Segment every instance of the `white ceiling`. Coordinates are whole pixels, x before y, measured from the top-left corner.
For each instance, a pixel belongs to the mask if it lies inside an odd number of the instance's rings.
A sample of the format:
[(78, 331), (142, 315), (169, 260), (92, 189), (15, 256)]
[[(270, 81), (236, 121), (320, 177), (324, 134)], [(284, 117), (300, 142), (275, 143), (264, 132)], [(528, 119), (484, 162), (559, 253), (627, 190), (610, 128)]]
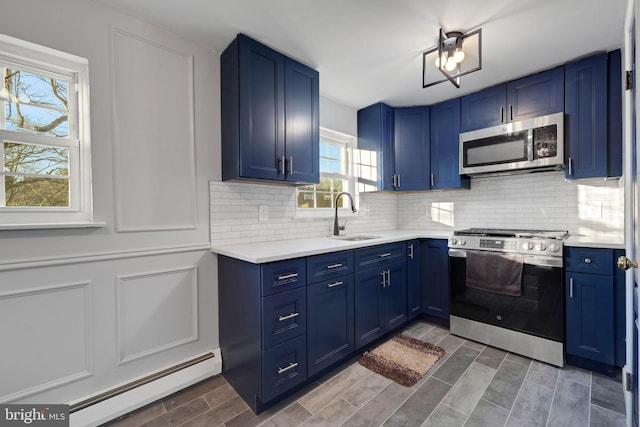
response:
[[(573, 59), (599, 51), (622, 47), (626, 0), (93, 0), (160, 26), (221, 52), (240, 31), (320, 71), (320, 96), (357, 109), (379, 101), (395, 106), (426, 105), (467, 94), (489, 86), (563, 64)], [(482, 70), (461, 78), (460, 90), (448, 82), (422, 89), (422, 53), (436, 45), (440, 26), (447, 31), (469, 31), (482, 27)]]

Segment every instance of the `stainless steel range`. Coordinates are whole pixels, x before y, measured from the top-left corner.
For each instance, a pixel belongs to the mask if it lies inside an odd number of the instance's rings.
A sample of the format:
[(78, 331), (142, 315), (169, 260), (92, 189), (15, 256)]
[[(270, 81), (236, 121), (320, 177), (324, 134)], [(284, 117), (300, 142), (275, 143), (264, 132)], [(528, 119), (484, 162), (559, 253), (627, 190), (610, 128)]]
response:
[(450, 305), (450, 329), (453, 334), (559, 366), (564, 366), (564, 330), (563, 241), (569, 236), (566, 231), (473, 228), (455, 231), (449, 240), (449, 265), (451, 282)]

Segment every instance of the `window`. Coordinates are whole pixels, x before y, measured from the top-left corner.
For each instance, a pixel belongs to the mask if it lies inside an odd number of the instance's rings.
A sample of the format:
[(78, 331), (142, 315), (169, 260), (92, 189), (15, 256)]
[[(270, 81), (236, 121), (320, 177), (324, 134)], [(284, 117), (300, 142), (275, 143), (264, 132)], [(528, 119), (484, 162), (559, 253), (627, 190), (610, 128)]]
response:
[(0, 99), (3, 105), (0, 114), (0, 225), (75, 223), (92, 222), (90, 171), (88, 80), (88, 61), (81, 58), (6, 36), (0, 34), (0, 70), (3, 76), (3, 85), (0, 89)]
[[(315, 208), (335, 208), (335, 198), (340, 192), (347, 191), (353, 194), (354, 190), (349, 156), (354, 138), (341, 133), (321, 128), (319, 152), (320, 162), (320, 183), (316, 185), (307, 185), (298, 187), (297, 191), (298, 201), (298, 208), (306, 209)], [(347, 207), (348, 200), (341, 198), (339, 207)]]

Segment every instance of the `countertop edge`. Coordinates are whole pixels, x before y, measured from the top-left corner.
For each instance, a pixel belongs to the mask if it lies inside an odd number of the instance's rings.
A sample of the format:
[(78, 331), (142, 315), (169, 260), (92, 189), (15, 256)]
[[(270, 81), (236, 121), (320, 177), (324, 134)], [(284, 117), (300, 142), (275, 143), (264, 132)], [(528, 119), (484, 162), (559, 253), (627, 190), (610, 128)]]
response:
[(251, 263), (258, 264), (296, 258), (318, 255), (346, 250), (350, 250), (416, 239), (439, 239), (446, 240), (451, 233), (440, 233), (413, 231), (368, 232), (379, 237), (373, 239), (357, 241), (348, 241), (336, 239), (329, 237), (320, 237), (308, 239), (295, 239), (235, 245), (211, 245), (211, 252)]

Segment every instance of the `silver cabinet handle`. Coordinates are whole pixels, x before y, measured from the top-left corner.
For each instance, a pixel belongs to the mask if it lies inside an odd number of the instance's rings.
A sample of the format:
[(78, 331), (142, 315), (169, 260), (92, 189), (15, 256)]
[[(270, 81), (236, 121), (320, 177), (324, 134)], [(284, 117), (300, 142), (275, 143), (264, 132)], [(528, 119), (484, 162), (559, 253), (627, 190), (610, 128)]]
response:
[(299, 316), (299, 313), (297, 312), (293, 313), (288, 314), (290, 315), (280, 316), (278, 317), (278, 321), (281, 322)]
[(584, 261), (585, 264), (589, 264), (593, 261), (589, 258), (585, 258)]
[(430, 181), (431, 187), (434, 187), (435, 185), (435, 176), (432, 172), (430, 175)]
[(504, 107), (500, 107), (500, 118), (499, 116), (500, 123), (504, 123)]
[(568, 165), (569, 173), (568, 171), (569, 176), (572, 176), (573, 174), (573, 162), (571, 157), (569, 157), (568, 161)]
[(384, 258), (389, 256), (392, 254), (390, 253), (383, 253), (379, 255), (380, 258)]
[(391, 287), (391, 283), (390, 279), (391, 277), (390, 273), (390, 270), (386, 270), (387, 278), (387, 286)]
[(293, 173), (293, 158), (294, 157), (290, 156), (289, 161), (289, 175), (292, 175)]
[(332, 269), (341, 267), (344, 265), (341, 263), (337, 263), (335, 264), (327, 265), (326, 268), (328, 269)]
[(287, 274), (279, 276), (278, 275), (278, 280), (283, 280), (298, 277), (298, 273), (290, 273), (292, 274)]
[(386, 273), (387, 272), (383, 271), (379, 273), (382, 277), (381, 285), (382, 287), (386, 287)]
[(574, 296), (574, 282), (573, 278), (570, 278), (570, 298), (573, 298)]
[(298, 363), (296, 362), (291, 362), (287, 367), (283, 368), (278, 368), (278, 374), (281, 374), (289, 370), (296, 368), (298, 365)]
[(401, 176), (402, 175), (398, 174), (398, 188), (402, 187), (401, 186)]
[(330, 288), (342, 285), (345, 282), (339, 281), (329, 284), (328, 285), (329, 289)]
[(414, 246), (413, 244), (409, 244), (409, 253), (408, 255), (410, 259), (413, 259), (414, 257)]
[(285, 157), (283, 154), (280, 160), (280, 171), (282, 175), (285, 175), (285, 161), (286, 163)]
[(396, 174), (394, 174), (392, 178), (393, 182), (392, 181), (393, 188), (397, 188), (397, 181)]
[(510, 104), (509, 107), (510, 114), (510, 118), (509, 120), (513, 121), (513, 105)]

